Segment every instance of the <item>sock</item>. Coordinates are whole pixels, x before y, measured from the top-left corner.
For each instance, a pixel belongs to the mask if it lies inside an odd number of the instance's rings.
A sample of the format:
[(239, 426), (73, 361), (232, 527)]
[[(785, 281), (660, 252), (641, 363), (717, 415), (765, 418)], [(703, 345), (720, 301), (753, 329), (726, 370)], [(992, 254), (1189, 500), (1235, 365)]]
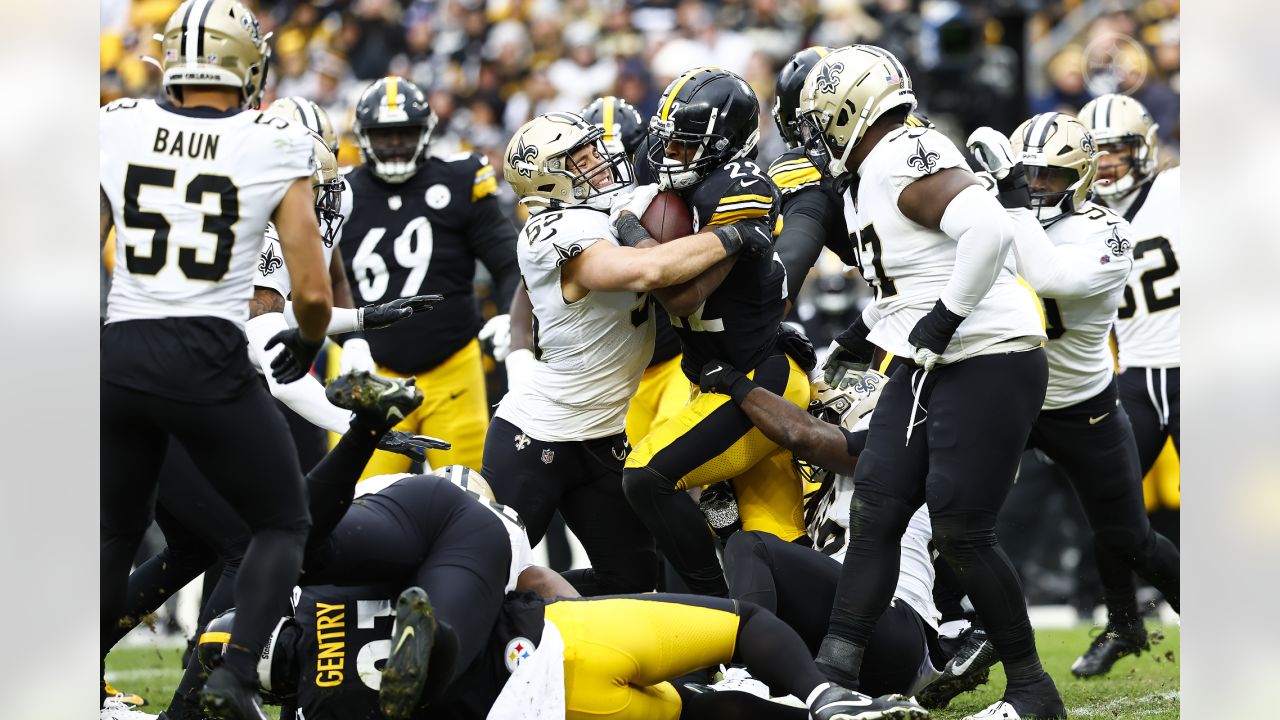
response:
[(1027, 657), (1014, 661), (1003, 661), (1009, 687), (1029, 685), (1039, 680), (1045, 673), (1037, 655), (1033, 653)]

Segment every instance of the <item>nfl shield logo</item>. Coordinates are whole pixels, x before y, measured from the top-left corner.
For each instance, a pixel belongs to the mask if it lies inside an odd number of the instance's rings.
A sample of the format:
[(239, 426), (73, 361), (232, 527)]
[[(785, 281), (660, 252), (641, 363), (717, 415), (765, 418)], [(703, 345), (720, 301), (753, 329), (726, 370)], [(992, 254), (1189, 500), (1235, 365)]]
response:
[(541, 459), (544, 464), (552, 464), (554, 457), (554, 451), (550, 449), (544, 449), (541, 455)]

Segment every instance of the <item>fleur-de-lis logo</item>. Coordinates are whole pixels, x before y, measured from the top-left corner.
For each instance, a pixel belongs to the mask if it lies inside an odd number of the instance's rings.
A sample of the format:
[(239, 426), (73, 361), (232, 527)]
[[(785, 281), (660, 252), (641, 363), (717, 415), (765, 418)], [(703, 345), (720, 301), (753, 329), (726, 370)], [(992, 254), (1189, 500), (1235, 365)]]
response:
[(937, 152), (927, 151), (923, 146), (922, 141), (918, 140), (916, 154), (908, 158), (908, 165), (912, 168), (918, 170), (927, 174), (932, 172), (940, 156)]
[(537, 146), (526, 145), (522, 137), (518, 142), (516, 149), (510, 157), (509, 161), (519, 174), (527, 178), (532, 178), (533, 168), (534, 170), (533, 161), (538, 155), (538, 150)]
[(1118, 225), (1112, 227), (1111, 232), (1111, 236), (1107, 238), (1106, 243), (1111, 253), (1117, 257), (1121, 257), (1131, 249), (1131, 243), (1129, 239), (1120, 236), (1118, 230)]
[(843, 63), (839, 62), (824, 64), (821, 69), (816, 84), (816, 90), (821, 93), (834, 93), (840, 81), (839, 75), (844, 69)]
[(260, 260), (258, 266), (259, 271), (264, 275), (269, 275), (284, 265), (282, 258), (275, 254), (274, 249), (274, 244), (269, 244), (266, 250), (260, 256)]
[(853, 384), (851, 388), (856, 394), (863, 396), (869, 396), (875, 391), (879, 384), (880, 380), (878, 376), (874, 375), (864, 375)]

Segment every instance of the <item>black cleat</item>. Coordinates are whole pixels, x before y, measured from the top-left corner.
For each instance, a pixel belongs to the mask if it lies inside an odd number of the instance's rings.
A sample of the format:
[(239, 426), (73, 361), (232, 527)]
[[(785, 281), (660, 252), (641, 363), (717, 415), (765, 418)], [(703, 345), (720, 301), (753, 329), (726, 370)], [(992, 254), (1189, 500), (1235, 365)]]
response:
[(269, 720), (256, 688), (242, 682), (224, 665), (213, 670), (200, 693), (200, 703), (205, 716), (211, 720)]
[(989, 670), (998, 660), (995, 649), (982, 628), (973, 627), (964, 633), (960, 647), (947, 663), (940, 677), (915, 695), (917, 699), (925, 708), (936, 709), (945, 708), (956, 696), (974, 689), (989, 680)]
[(402, 591), (397, 601), (395, 622), (392, 634), (392, 650), (383, 671), (379, 693), (380, 709), (387, 720), (409, 720), (423, 693), (428, 677), (428, 666), (437, 627), (433, 609), (425, 591), (416, 586)]
[(1109, 623), (1100, 635), (1096, 636), (1085, 653), (1075, 660), (1071, 667), (1072, 674), (1080, 678), (1089, 678), (1105, 675), (1119, 659), (1129, 655), (1137, 655), (1150, 650), (1147, 631), (1141, 623), (1123, 626)]
[(326, 387), (326, 398), (336, 406), (354, 412), (358, 420), (380, 431), (388, 430), (403, 420), (424, 402), (422, 392), (415, 385), (415, 378), (385, 378), (369, 372), (352, 372), (337, 377)]
[(1003, 698), (978, 713), (967, 716), (962, 720), (1066, 720), (1067, 713), (1060, 696), (1051, 678), (1046, 674), (1042, 674), (1041, 679), (1031, 684), (1014, 688), (1007, 688)]
[(887, 695), (876, 698), (832, 684), (816, 698), (810, 710), (811, 720), (861, 720), (904, 719), (927, 720), (929, 713), (917, 704), (899, 695)]

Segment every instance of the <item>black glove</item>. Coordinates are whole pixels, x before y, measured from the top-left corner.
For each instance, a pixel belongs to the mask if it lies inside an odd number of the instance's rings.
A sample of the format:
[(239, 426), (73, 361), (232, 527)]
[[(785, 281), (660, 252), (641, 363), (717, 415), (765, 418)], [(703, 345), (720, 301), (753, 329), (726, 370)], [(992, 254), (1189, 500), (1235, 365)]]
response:
[(720, 239), (729, 257), (739, 252), (748, 257), (767, 257), (772, 255), (774, 239), (766, 222), (756, 219), (712, 227), (711, 232)]
[(425, 461), (427, 450), (436, 449), (447, 450), (451, 448), (451, 443), (436, 438), (399, 431), (392, 430), (384, 434), (379, 440), (377, 445), (378, 449), (403, 455), (417, 461)]
[(358, 310), (360, 326), (362, 330), (373, 330), (382, 329), (407, 318), (416, 312), (423, 312), (431, 310), (434, 304), (442, 301), (444, 296), (437, 294), (401, 298), (382, 304), (365, 306)]
[(812, 371), (816, 366), (817, 361), (816, 352), (812, 343), (804, 334), (788, 323), (781, 323), (777, 344), (779, 348), (796, 363), (806, 373)]
[(274, 335), (265, 346), (265, 350), (270, 350), (277, 345), (283, 345), (284, 349), (275, 358), (271, 364), (272, 375), (279, 384), (288, 384), (300, 379), (308, 373), (323, 345), (323, 340), (313, 343), (303, 338), (297, 328), (289, 328)]
[(914, 348), (921, 348), (926, 349), (939, 356), (943, 354), (952, 337), (964, 318), (948, 310), (940, 299), (930, 311), (916, 323), (908, 337), (909, 344)]
[(750, 391), (758, 386), (750, 379), (727, 363), (711, 360), (704, 365), (699, 381), (699, 387), (702, 393), (715, 393), (729, 395), (735, 402), (740, 403)]
[(823, 366), (824, 372), (824, 379), (829, 386), (836, 387), (840, 379), (849, 371), (861, 372), (868, 368), (874, 357), (875, 347), (867, 338), (870, 331), (860, 314), (848, 328), (834, 339), (837, 346), (828, 356)]
[(997, 198), (1001, 205), (1007, 209), (1030, 208), (1032, 199), (1029, 191), (1024, 164), (1019, 162), (1011, 167), (1009, 173), (1002, 179), (997, 179), (996, 183), (997, 191)]

